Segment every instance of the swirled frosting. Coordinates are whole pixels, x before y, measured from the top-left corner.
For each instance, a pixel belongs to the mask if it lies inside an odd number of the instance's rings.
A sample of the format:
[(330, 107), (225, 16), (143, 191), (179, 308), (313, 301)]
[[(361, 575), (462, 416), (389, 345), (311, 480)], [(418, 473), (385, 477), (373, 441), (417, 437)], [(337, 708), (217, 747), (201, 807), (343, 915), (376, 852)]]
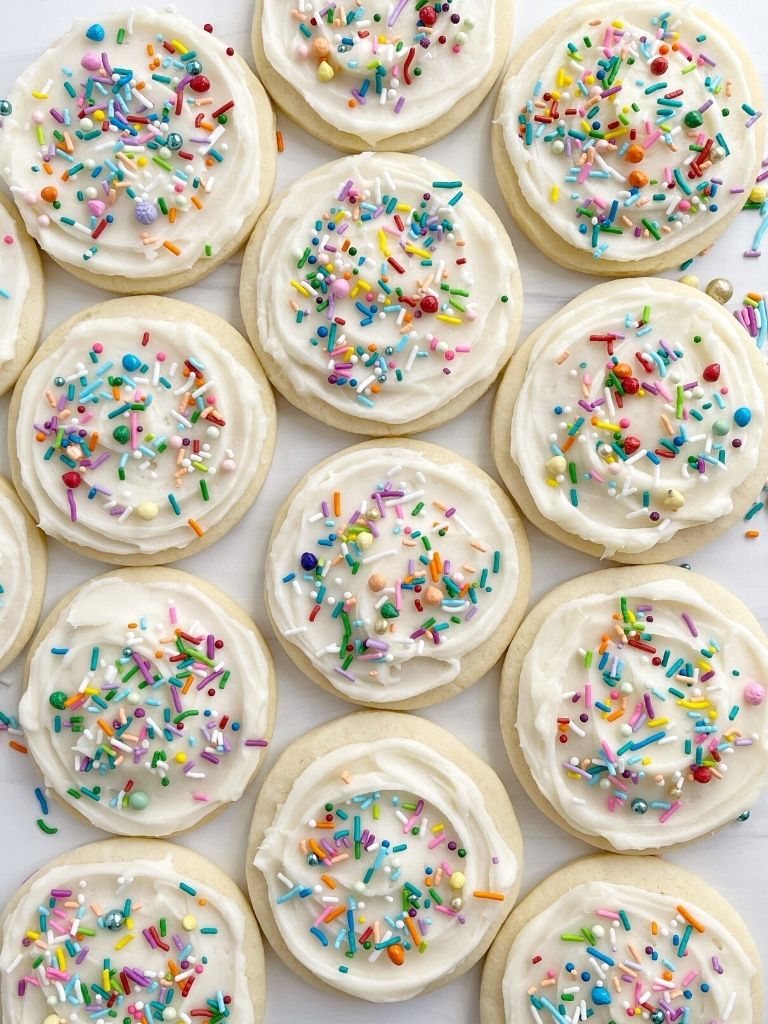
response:
[(3, 365), (15, 357), (22, 317), (30, 283), (30, 276), (23, 248), (18, 239), (16, 223), (4, 207), (0, 203), (0, 371)]
[(246, 975), (245, 918), (238, 904), (205, 883), (180, 876), (169, 856), (161, 860), (128, 859), (112, 863), (85, 863), (49, 868), (34, 880), (4, 923), (0, 961), (2, 980), (2, 1016), (5, 1024), (53, 1024), (60, 1016), (70, 1024), (91, 1024), (92, 1020), (179, 1021), (188, 1024), (200, 1017), (250, 1019), (253, 1011)]
[(46, 251), (66, 266), (89, 268), (98, 274), (161, 280), (220, 252), (239, 231), (260, 200), (259, 168), (262, 161), (256, 105), (250, 88), (253, 80), (242, 61), (229, 55), (223, 43), (171, 10), (159, 12), (144, 7), (106, 13), (95, 26), (81, 19), (20, 76), (9, 95), (13, 112), (0, 121), (0, 171), (12, 191), (28, 229)]
[(512, 528), (481, 475), (467, 474), (459, 463), (440, 464), (416, 446), (353, 449), (340, 453), (330, 464), (310, 474), (279, 525), (267, 558), (268, 601), (276, 627), (344, 697), (383, 704), (416, 696), (457, 679), (463, 657), (488, 642), (502, 623), (517, 592), (520, 565)]
[(524, 1020), (557, 1024), (588, 1020), (594, 1024), (606, 1024), (629, 1016), (659, 1024), (676, 1021), (698, 1024), (736, 1022), (750, 1024), (754, 1018), (749, 986), (757, 971), (739, 941), (709, 909), (691, 902), (688, 891), (673, 897), (633, 885), (594, 881), (575, 886), (555, 900), (521, 929), (510, 948), (502, 983), (505, 1020), (509, 1024)]
[(168, 835), (189, 827), (242, 795), (258, 764), (269, 719), (269, 666), (257, 636), (218, 606), (216, 599), (190, 582), (127, 579), (111, 575), (92, 581), (77, 593), (35, 650), (30, 663), (28, 684), (20, 705), (20, 717), (31, 753), (49, 787), (96, 826), (115, 833), (152, 836)]
[(710, 523), (733, 511), (733, 491), (752, 475), (757, 465), (765, 420), (763, 381), (745, 355), (742, 329), (719, 305), (685, 286), (645, 278), (617, 286), (599, 286), (546, 322), (532, 348), (525, 378), (513, 411), (510, 452), (540, 513), (569, 533), (603, 547), (606, 554), (648, 551), (684, 529)]
[(278, 0), (262, 0), (261, 31), (266, 59), (281, 77), (299, 91), (319, 120), (374, 144), (396, 135), (426, 128), (448, 114), (457, 102), (479, 87), (494, 60), (495, 0), (486, 0), (479, 6), (466, 0), (450, 0), (442, 5), (394, 3), (373, 0), (351, 9), (331, 8), (311, 0), (302, 0), (294, 10)]
[(516, 728), (522, 752), (540, 793), (572, 828), (588, 835), (605, 838), (618, 850), (642, 850), (685, 842), (709, 833), (750, 809), (762, 788), (768, 763), (768, 706), (765, 701), (768, 655), (765, 638), (725, 613), (692, 583), (662, 577), (651, 582), (578, 597), (549, 613), (531, 644), (521, 668)]
[(762, 112), (754, 106), (763, 100), (744, 53), (684, 1), (662, 8), (653, 0), (633, 0), (618, 7), (613, 3), (578, 3), (560, 13), (551, 34), (502, 87), (500, 115), (506, 149), (524, 201), (568, 245), (619, 262), (659, 257), (684, 241), (695, 239), (745, 202), (762, 150)]
[(32, 595), (33, 567), (28, 542), (26, 515), (19, 501), (0, 491), (0, 662), (12, 648), (20, 633), (28, 624)]
[(517, 264), (510, 247), (499, 243), (500, 224), (463, 192), (462, 183), (423, 158), (400, 156), (381, 157), (368, 153), (339, 160), (299, 181), (288, 190), (271, 219), (260, 253), (257, 301), (258, 332), (263, 348), (278, 362), (303, 400), (322, 402), (351, 415), (400, 425), (449, 404), (466, 388), (493, 377), (503, 365), (511, 326), (519, 312), (508, 300), (517, 278)]
[(57, 349), (37, 362), (25, 384), (20, 403), (16, 439), (22, 482), (34, 505), (41, 528), (51, 536), (119, 556), (182, 550), (210, 527), (220, 522), (243, 496), (267, 438), (269, 427), (258, 385), (246, 366), (208, 330), (189, 320), (137, 316), (133, 317), (99, 317), (74, 323)]
[(390, 738), (364, 744), (348, 744), (317, 758), (299, 775), (265, 835), (254, 862), (265, 877), (277, 926), (291, 953), (321, 980), (348, 993), (381, 1003), (411, 998), (438, 981), (447, 980), (474, 948), (496, 928), (509, 910), (506, 900), (520, 871), (515, 855), (498, 832), (479, 787), (460, 768), (418, 741)]

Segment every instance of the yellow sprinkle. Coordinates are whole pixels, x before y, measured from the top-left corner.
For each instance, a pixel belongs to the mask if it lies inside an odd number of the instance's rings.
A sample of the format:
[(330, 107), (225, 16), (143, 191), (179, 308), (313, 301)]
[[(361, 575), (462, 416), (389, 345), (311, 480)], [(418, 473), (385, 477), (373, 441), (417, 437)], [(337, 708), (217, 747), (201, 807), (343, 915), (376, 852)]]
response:
[(178, 40), (171, 40), (171, 44), (183, 55), (189, 52), (187, 47)]
[(116, 950), (120, 950), (136, 937), (132, 934), (126, 935), (116, 943), (115, 948)]
[(33, 97), (41, 100), (48, 99), (48, 94), (36, 91), (33, 91), (32, 94)]
[(379, 229), (378, 236), (379, 246), (381, 251), (385, 257), (389, 257), (391, 253), (386, 240), (386, 236), (383, 230)]
[(406, 252), (417, 255), (421, 256), (422, 258), (432, 260), (433, 254), (421, 248), (418, 248), (409, 244), (405, 246)]
[(559, 196), (559, 189), (557, 185), (552, 187), (551, 198), (552, 202), (558, 202)]
[(290, 283), (292, 287), (293, 287), (303, 295), (306, 297), (310, 297), (310, 293), (305, 287), (305, 286), (295, 280), (291, 280)]
[(652, 727), (656, 727), (665, 725), (669, 723), (669, 718), (657, 718), (652, 720), (648, 720), (647, 726)]
[(66, 971), (66, 961), (63, 950), (59, 945), (56, 950), (56, 955), (60, 971)]
[(110, 973), (109, 969), (104, 968), (102, 972), (102, 986), (108, 993), (110, 990), (111, 983), (110, 978)]
[(461, 324), (463, 321), (459, 318), (455, 317), (445, 314), (437, 314), (436, 319), (446, 323), (455, 324)]

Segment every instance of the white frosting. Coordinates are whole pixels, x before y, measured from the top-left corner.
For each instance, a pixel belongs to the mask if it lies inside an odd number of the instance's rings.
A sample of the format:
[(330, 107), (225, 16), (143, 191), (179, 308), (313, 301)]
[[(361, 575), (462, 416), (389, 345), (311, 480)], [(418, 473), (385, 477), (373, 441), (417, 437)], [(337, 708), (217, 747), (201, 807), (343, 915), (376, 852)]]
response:
[[(279, 0), (262, 0), (261, 31), (266, 58), (278, 74), (301, 94), (318, 118), (338, 130), (357, 135), (370, 145), (397, 135), (426, 128), (450, 113), (456, 103), (473, 92), (481, 83), (494, 60), (496, 15), (495, 0), (485, 0), (479, 5), (468, 0), (451, 0), (449, 9), (441, 12), (431, 26), (424, 27), (413, 4), (376, 0), (350, 10), (342, 9), (343, 25), (338, 15), (331, 25), (323, 15), (313, 27), (311, 23), (317, 12), (327, 12), (325, 3), (301, 0), (295, 10)], [(322, 63), (334, 71), (330, 81), (321, 80)], [(452, 14), (461, 18), (455, 25), (451, 20)], [(323, 62), (318, 47), (328, 56)], [(309, 35), (302, 33), (300, 25), (307, 27)], [(377, 75), (376, 66), (385, 70)]]
[[(303, 400), (322, 402), (350, 415), (397, 424), (406, 423), (448, 404), (466, 388), (493, 377), (503, 364), (510, 328), (519, 311), (507, 299), (519, 272), (513, 253), (499, 242), (500, 227), (442, 169), (422, 158), (399, 156), (393, 160), (368, 153), (341, 159), (299, 181), (289, 189), (272, 217), (262, 246), (258, 272), (258, 331), (262, 346), (278, 362)], [(326, 307), (315, 311), (318, 300)]]
[[(502, 86), (500, 114), (505, 146), (525, 201), (567, 245), (619, 262), (659, 257), (682, 242), (696, 238), (746, 201), (760, 153), (763, 126), (755, 115), (762, 96), (750, 87), (750, 70), (742, 54), (708, 22), (702, 21), (685, 1), (661, 8), (654, 0), (633, 0), (618, 7), (613, 2), (579, 3), (560, 12), (546, 40)], [(596, 217), (610, 218), (613, 200), (619, 202), (611, 223), (624, 233), (592, 232), (596, 220), (576, 209), (587, 209)], [(683, 118), (710, 103), (703, 111), (701, 127), (688, 127)], [(688, 175), (701, 150), (690, 146), (709, 147), (698, 174)], [(667, 69), (657, 73), (650, 68), (656, 58), (667, 62)], [(697, 190), (704, 182), (716, 187), (712, 198)], [(635, 186), (629, 175), (641, 171), (646, 181)], [(663, 11), (670, 12), (664, 28), (657, 19)], [(644, 219), (654, 224), (658, 239), (643, 224)], [(612, 61), (619, 56), (622, 62), (614, 77)], [(599, 83), (594, 76), (604, 69), (607, 79)], [(589, 137), (590, 129), (608, 138)], [(531, 127), (521, 129), (521, 118)], [(629, 160), (636, 152), (641, 162)], [(558, 103), (553, 117), (552, 98)]]
[[(94, 581), (77, 593), (31, 656), (28, 685), (20, 704), (19, 715), (31, 753), (49, 787), (96, 826), (119, 834), (161, 836), (191, 827), (206, 816), (241, 797), (258, 764), (269, 719), (269, 667), (256, 634), (219, 608), (215, 599), (190, 584), (105, 577)], [(82, 697), (64, 708), (54, 695), (73, 698)], [(136, 807), (135, 792), (143, 793), (148, 805)], [(71, 790), (88, 792), (73, 798)], [(146, 677), (157, 681), (149, 688)]]
[[(189, 522), (190, 518), (204, 531), (221, 521), (245, 494), (269, 430), (257, 382), (235, 355), (207, 330), (188, 320), (143, 318), (102, 318), (80, 321), (70, 329), (59, 348), (38, 362), (27, 379), (20, 403), (16, 443), (23, 485), (33, 501), (42, 530), (52, 536), (115, 555), (151, 554), (177, 548), (180, 554), (198, 535)], [(75, 468), (60, 460), (60, 451), (45, 459), (60, 429), (84, 429), (89, 443), (95, 431), (99, 436), (97, 449), (90, 455), (78, 445), (74, 449)], [(83, 482), (73, 490), (61, 478), (65, 472), (79, 472)], [(144, 411), (127, 408), (138, 395), (152, 396)], [(108, 381), (119, 375), (122, 379), (117, 402)], [(135, 371), (126, 369), (123, 359), (136, 357), (143, 364)], [(129, 433), (125, 444), (113, 436), (119, 426)], [(184, 361), (193, 359), (201, 376), (190, 373)], [(207, 483), (209, 499), (205, 499), (199, 482)], [(125, 481), (119, 479), (119, 468), (124, 458)], [(174, 495), (180, 513), (171, 506), (168, 494)], [(69, 504), (70, 490), (77, 509), (73, 514)], [(194, 424), (191, 420), (201, 410), (205, 412)], [(94, 353), (94, 344), (104, 348)]]
[[(134, 1018), (142, 1002), (156, 1021), (194, 1021), (188, 1014), (213, 1000), (215, 1006), (224, 1005), (234, 1020), (253, 1020), (253, 1011), (246, 973), (246, 920), (238, 903), (202, 882), (180, 876), (169, 856), (161, 860), (131, 860), (58, 866), (44, 871), (27, 889), (4, 924), (0, 960), (2, 980), (2, 1017), (5, 1024), (41, 1024), (65, 1019), (70, 1024), (91, 1024), (100, 1008), (108, 1021), (106, 1006), (112, 998), (121, 1022), (134, 1006)], [(144, 932), (154, 928), (163, 945), (151, 945)], [(109, 961), (110, 985), (104, 988), (104, 962)], [(24, 937), (32, 932), (37, 938), (25, 946)], [(123, 922), (116, 928), (106, 927), (106, 920)], [(231, 997), (229, 1004), (219, 1004), (219, 995)], [(41, 914), (45, 915), (46, 927), (41, 929)], [(72, 894), (54, 898), (52, 892)], [(184, 883), (195, 895), (179, 888)], [(32, 965), (39, 957), (43, 962), (36, 968)], [(84, 985), (91, 1001), (85, 1002)], [(108, 916), (117, 909), (121, 917)], [(192, 978), (191, 989), (182, 993)], [(173, 977), (167, 964), (173, 962)]]
[[(702, 836), (733, 820), (756, 802), (768, 768), (768, 706), (764, 700), (768, 677), (768, 653), (763, 636), (716, 610), (715, 604), (692, 584), (675, 579), (660, 580), (577, 598), (550, 613), (531, 644), (521, 669), (516, 727), (522, 752), (539, 791), (571, 827), (587, 835), (606, 838), (617, 850), (647, 849), (681, 843)], [(627, 598), (627, 619), (623, 618), (621, 598)]]
[[(266, 562), (270, 609), (277, 628), (343, 696), (383, 704), (413, 697), (458, 679), (462, 659), (494, 636), (515, 597), (519, 580), (519, 562), (513, 531), (486, 483), (457, 463), (439, 464), (420, 449), (403, 447), (342, 451), (331, 464), (310, 475), (280, 524)], [(300, 562), (305, 553), (319, 559), (315, 569), (305, 570)], [(334, 514), (334, 494), (339, 494), (340, 514)], [(346, 649), (347, 642), (356, 645), (353, 658)], [(467, 586), (474, 590), (476, 601), (472, 601)], [(436, 551), (444, 568), (439, 572)], [(341, 602), (344, 610), (333, 615)]]
[(0, 366), (15, 358), (24, 307), (30, 283), (30, 274), (23, 248), (18, 238), (16, 223), (4, 207), (0, 203)]
[(0, 663), (10, 650), (22, 630), (29, 625), (30, 605), (32, 597), (33, 567), (28, 541), (28, 520), (19, 502), (0, 491)]
[[(101, 42), (85, 37), (91, 21), (80, 19), (18, 79), (10, 94), (14, 113), (0, 121), (0, 171), (13, 192), (28, 229), (50, 255), (64, 264), (102, 274), (156, 279), (159, 286), (167, 275), (188, 269), (208, 255), (215, 256), (237, 234), (260, 200), (259, 169), (261, 162), (258, 116), (251, 90), (252, 78), (238, 59), (227, 56), (225, 44), (173, 12), (140, 8), (106, 13), (98, 20), (106, 35)], [(101, 109), (115, 89), (100, 82), (109, 79), (100, 60), (105, 52), (111, 68), (123, 69), (116, 114), (105, 138), (96, 134), (113, 112)], [(195, 91), (181, 56), (193, 50), (210, 85), (205, 91)], [(171, 103), (170, 117), (160, 132), (151, 124), (121, 120), (119, 116), (163, 119), (164, 103)], [(56, 189), (60, 209), (40, 195), (45, 187)], [(165, 145), (167, 133), (181, 135), (182, 146), (174, 150)], [(232, 100), (223, 125), (210, 115)], [(93, 234), (108, 215), (114, 218), (95, 239)], [(181, 43), (172, 54), (163, 47), (163, 40)], [(158, 204), (159, 200), (175, 212), (174, 224)], [(40, 171), (44, 161), (52, 168), (52, 176)], [(176, 114), (176, 96), (182, 97), (180, 114)], [(63, 181), (63, 173), (85, 165)], [(60, 144), (55, 131), (71, 140)], [(179, 250), (178, 255), (165, 247), (165, 241)], [(116, 40), (119, 30), (126, 32), (121, 43)]]
[[(505, 1022), (509, 1024), (532, 1020), (556, 1024), (587, 1019), (583, 1009), (576, 1018), (572, 1016), (583, 1004), (592, 1024), (606, 1024), (632, 1016), (647, 1022), (656, 1012), (660, 1021), (684, 1020), (687, 1024), (752, 1023), (753, 1015), (750, 986), (757, 969), (733, 934), (710, 911), (691, 902), (686, 891), (672, 897), (631, 885), (594, 881), (572, 887), (523, 926), (510, 948), (502, 981)], [(626, 914), (631, 930), (626, 930), (619, 912)], [(595, 949), (612, 964), (589, 951)], [(581, 934), (585, 927), (594, 941)], [(537, 1008), (536, 1000), (549, 1002)], [(564, 941), (563, 934), (576, 938)], [(609, 993), (610, 1003), (602, 1002)]]
[[(324, 982), (347, 993), (378, 1002), (400, 1001), (417, 995), (429, 985), (447, 980), (498, 926), (509, 911), (509, 895), (520, 871), (515, 855), (498, 832), (477, 784), (454, 764), (418, 741), (390, 737), (365, 744), (349, 744), (315, 759), (296, 779), (284, 804), (279, 807), (253, 862), (265, 876), (277, 926), (292, 955)], [(375, 946), (398, 936), (405, 963), (395, 965), (386, 950)], [(417, 914), (404, 925), (403, 896), (410, 891)], [(310, 841), (328, 855), (318, 863), (308, 864), (307, 855), (314, 856)], [(315, 819), (327, 825), (326, 804), (333, 804), (332, 828), (318, 829)], [(329, 923), (324, 919), (340, 905), (348, 909)], [(505, 899), (476, 897), (475, 892), (492, 892)], [(361, 841), (359, 852), (354, 844), (358, 818)], [(325, 937), (327, 945), (309, 930), (313, 927)], [(369, 950), (364, 945), (367, 930), (371, 935)], [(462, 884), (451, 888), (453, 873)], [(354, 923), (354, 939), (350, 940), (349, 921)]]
[[(733, 511), (733, 493), (756, 469), (765, 421), (765, 403), (761, 385), (745, 355), (741, 326), (721, 307), (685, 286), (640, 279), (608, 291), (602, 286), (584, 295), (577, 308), (567, 307), (545, 324), (531, 352), (526, 375), (513, 411), (510, 451), (541, 514), (569, 533), (605, 548), (605, 554), (646, 551), (668, 540), (682, 529), (710, 523)], [(628, 368), (640, 391), (623, 396), (623, 408), (617, 404), (615, 382), (606, 387), (611, 359)], [(612, 445), (616, 433), (641, 444), (625, 461)], [(561, 454), (575, 467), (576, 485), (568, 470), (553, 473), (548, 461)], [(590, 335), (617, 334), (610, 357), (607, 342), (590, 340)], [(703, 371), (715, 362), (721, 367), (717, 381), (707, 381)], [(748, 409), (751, 419), (744, 428), (733, 418), (737, 410)], [(591, 425), (593, 420), (621, 428), (617, 431)], [(684, 388), (680, 414), (678, 408), (678, 387)], [(647, 306), (650, 310), (649, 326), (642, 320)], [(647, 371), (637, 356), (638, 351), (651, 369)], [(686, 436), (685, 443), (676, 447), (674, 439)], [(577, 439), (568, 450), (571, 429)], [(694, 466), (688, 462), (689, 456), (701, 460)], [(662, 391), (649, 393), (647, 384)]]

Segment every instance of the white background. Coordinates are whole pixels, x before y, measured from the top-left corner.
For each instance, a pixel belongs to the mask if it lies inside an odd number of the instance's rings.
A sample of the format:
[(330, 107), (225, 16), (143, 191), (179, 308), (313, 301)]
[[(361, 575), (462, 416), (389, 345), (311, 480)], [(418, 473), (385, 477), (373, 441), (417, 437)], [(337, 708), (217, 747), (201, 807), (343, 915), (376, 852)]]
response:
[[(293, 739), (318, 724), (353, 710), (352, 706), (323, 692), (299, 673), (273, 639), (261, 599), (266, 541), (275, 515), (287, 491), (316, 461), (358, 440), (308, 418), (278, 397), (279, 432), (272, 471), (253, 508), (225, 539), (201, 555), (176, 564), (221, 586), (251, 613), (268, 639), (277, 667), (279, 697), (276, 730), (267, 764)], [(552, 871), (590, 849), (551, 824), (524, 795), (509, 766), (500, 735), (497, 709), (498, 667), (465, 694), (421, 713), (451, 730), (495, 767), (509, 790), (526, 840), (523, 894)], [(449, 167), (490, 201), (510, 231), (522, 269), (525, 303), (522, 338), (558, 308), (597, 280), (559, 269), (533, 248), (511, 223), (496, 183), (490, 157), (489, 127), (496, 89), (470, 120), (449, 137), (422, 152)], [(472, 1024), (478, 1020), (479, 966), (455, 983), (400, 1007), (357, 1004), (344, 996), (319, 992), (294, 976), (270, 950), (267, 954), (267, 1024), (283, 1024), (301, 1017), (316, 1022), (365, 1020), (367, 1024), (419, 1021)], [(104, 836), (53, 802), (49, 821), (60, 828), (57, 836), (44, 836), (34, 824), (40, 812), (32, 791), (39, 781), (30, 759), (9, 749), (7, 734), (0, 733), (0, 905), (14, 892), (25, 876), (62, 851)], [(737, 823), (673, 857), (720, 889), (743, 915), (756, 937), (764, 959), (768, 959), (768, 888), (763, 881), (768, 859), (767, 795), (745, 823)], [(90, 0), (7, 0), (0, 30), (0, 97), (6, 93), (15, 77), (80, 14), (97, 19), (109, 6)], [(768, 627), (768, 520), (763, 512), (749, 525), (763, 531), (758, 541), (745, 540), (743, 524), (688, 559), (693, 568), (729, 586)], [(768, 290), (768, 244), (761, 261), (741, 258), (757, 225), (758, 213), (743, 212), (707, 256), (697, 260), (692, 269), (704, 283), (722, 274), (734, 281), (736, 301), (750, 291)], [(259, 779), (243, 799), (208, 824), (181, 838), (180, 842), (212, 858), (242, 884), (247, 832)], [(457, 451), (494, 474), (489, 448), (491, 394), (448, 426), (421, 436)], [(211, 20), (218, 35), (250, 60), (250, 0), (178, 0), (179, 11), (198, 24)], [(533, 558), (533, 601), (562, 580), (599, 568), (597, 561), (558, 545), (528, 526)], [(238, 299), (240, 254), (196, 286), (174, 294), (223, 316), (242, 331)], [(285, 139), (285, 151), (279, 158), (278, 189), (339, 154), (315, 140), (281, 115), (277, 120)], [(45, 333), (71, 314), (110, 296), (75, 279), (45, 259), (48, 300)], [(108, 567), (77, 556), (52, 541), (44, 614), (73, 587)], [(765, 10), (761, 0), (702, 0), (702, 5), (732, 25), (744, 39), (760, 39)], [(514, 47), (544, 19), (564, 6), (559, 0), (517, 0)], [(20, 661), (1, 674), (0, 711), (15, 713), (20, 689)], [(8, 398), (0, 400), (0, 471), (8, 475), (5, 435)], [(765, 84), (768, 79), (768, 48), (761, 41), (752, 51)]]

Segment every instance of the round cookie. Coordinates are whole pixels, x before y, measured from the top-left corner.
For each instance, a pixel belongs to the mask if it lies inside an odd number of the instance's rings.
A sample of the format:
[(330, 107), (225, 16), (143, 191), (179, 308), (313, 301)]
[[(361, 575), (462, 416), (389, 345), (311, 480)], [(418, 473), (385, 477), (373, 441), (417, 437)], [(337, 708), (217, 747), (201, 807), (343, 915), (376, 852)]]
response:
[(548, 258), (569, 269), (606, 276), (651, 274), (689, 260), (708, 248), (740, 211), (759, 171), (765, 136), (762, 84), (742, 43), (708, 13), (678, 1), (662, 10), (651, 0), (630, 0), (619, 6), (609, 0), (597, 0), (568, 7), (541, 25), (515, 54), (500, 90), (492, 129), (492, 148), (497, 177), (517, 225)]
[(268, 472), (275, 444), (276, 414), (272, 391), (248, 343), (226, 321), (200, 308), (168, 298), (145, 296), (113, 300), (93, 306), (62, 323), (45, 341), (16, 384), (9, 419), (9, 447), (14, 484), (44, 532), (86, 556), (113, 563), (142, 565), (166, 563), (196, 553), (222, 537), (251, 506)]
[[(697, 876), (677, 865), (659, 859), (594, 855), (570, 863), (539, 884), (511, 914), (488, 953), (482, 976), (480, 1024), (515, 1024), (522, 1020), (558, 1024), (578, 1020), (601, 1024), (630, 1017), (656, 1024), (682, 1019), (692, 1024), (724, 1021), (754, 1024), (762, 1020), (763, 999), (759, 952), (746, 925), (728, 901)], [(581, 1006), (579, 1017), (571, 1016)]]
[(0, 194), (0, 397), (14, 384), (19, 374), (30, 358), (39, 339), (45, 311), (45, 286), (38, 249), (28, 235), (21, 219), (14, 207), (4, 195)]
[(115, 834), (163, 837), (194, 827), (239, 799), (256, 775), (273, 730), (276, 707), (275, 674), (269, 650), (252, 619), (220, 589), (190, 574), (166, 568), (120, 569), (89, 581), (65, 597), (45, 620), (28, 654), (19, 716), (31, 756), (48, 786), (65, 805), (101, 829)]
[(739, 521), (768, 474), (768, 447), (763, 443), (768, 372), (755, 347), (745, 345), (741, 326), (715, 300), (680, 283), (654, 278), (605, 283), (583, 293), (538, 328), (518, 350), (499, 387), (493, 412), (492, 447), (497, 469), (526, 516), (544, 532), (560, 542), (593, 555), (628, 563), (650, 562), (678, 558), (711, 541)]
[(265, 967), (261, 935), (245, 898), (235, 883), (215, 864), (191, 850), (155, 839), (113, 839), (85, 845), (58, 856), (25, 881), (6, 907), (0, 920), (2, 943), (0, 954), (0, 1002), (4, 1024), (60, 1024), (90, 1024), (101, 1009), (104, 1019), (183, 1021), (220, 1016), (260, 1023), (265, 1012)]
[(383, 712), (360, 712), (315, 728), (286, 749), (270, 771), (257, 799), (248, 845), (247, 880), (260, 925), (275, 951), (295, 973), (316, 985), (379, 1003), (406, 1000), (457, 978), (481, 958), (514, 903), (521, 879), (522, 839), (509, 797), (494, 771), (448, 731), (415, 716)]
[(651, 853), (702, 837), (747, 814), (762, 790), (768, 765), (768, 641), (755, 617), (735, 596), (709, 579), (681, 568), (660, 565), (602, 570), (569, 581), (555, 588), (531, 611), (514, 638), (502, 671), (500, 718), (506, 749), (517, 775), (533, 802), (558, 825), (592, 845), (617, 852)]
[(96, 25), (81, 18), (19, 77), (8, 97), (9, 112), (0, 117), (0, 172), (13, 194), (28, 231), (57, 263), (84, 281), (118, 293), (168, 292), (195, 283), (234, 253), (248, 237), (273, 188), (276, 174), (273, 113), (264, 89), (243, 60), (212, 35), (171, 10), (141, 8), (106, 13)]
[(491, 478), (469, 461), (439, 446), (405, 439), (386, 439), (353, 446), (321, 462), (297, 484), (277, 514), (269, 544), (265, 578), (265, 605), (278, 640), (297, 667), (325, 690), (356, 703), (408, 711), (444, 700), (476, 682), (503, 654), (526, 609), (530, 586), (530, 559), (524, 527), (511, 502)]
[(410, 433), (435, 427), (463, 412), (488, 389), (514, 350), (522, 316), (522, 290), (515, 252), (500, 220), (481, 196), (446, 169), (421, 157), (365, 153), (335, 161), (305, 175), (278, 198), (262, 217), (246, 249), (240, 286), (241, 307), (248, 334), (273, 384), (294, 405), (337, 428), (369, 435)]
[(45, 537), (35, 526), (10, 483), (0, 475), (0, 672), (20, 654), (35, 630), (43, 602), (47, 576), (47, 546)]
[(347, 11), (309, 2), (293, 10), (276, 0), (256, 0), (251, 42), (259, 74), (276, 105), (311, 134), (339, 149), (355, 152), (365, 149), (407, 151), (424, 147), (443, 137), (468, 118), (490, 91), (506, 60), (512, 36), (513, 0), (484, 0), (480, 5), (464, 0), (450, 0), (446, 3), (406, 5), (402, 0), (392, 4), (376, 0)]

